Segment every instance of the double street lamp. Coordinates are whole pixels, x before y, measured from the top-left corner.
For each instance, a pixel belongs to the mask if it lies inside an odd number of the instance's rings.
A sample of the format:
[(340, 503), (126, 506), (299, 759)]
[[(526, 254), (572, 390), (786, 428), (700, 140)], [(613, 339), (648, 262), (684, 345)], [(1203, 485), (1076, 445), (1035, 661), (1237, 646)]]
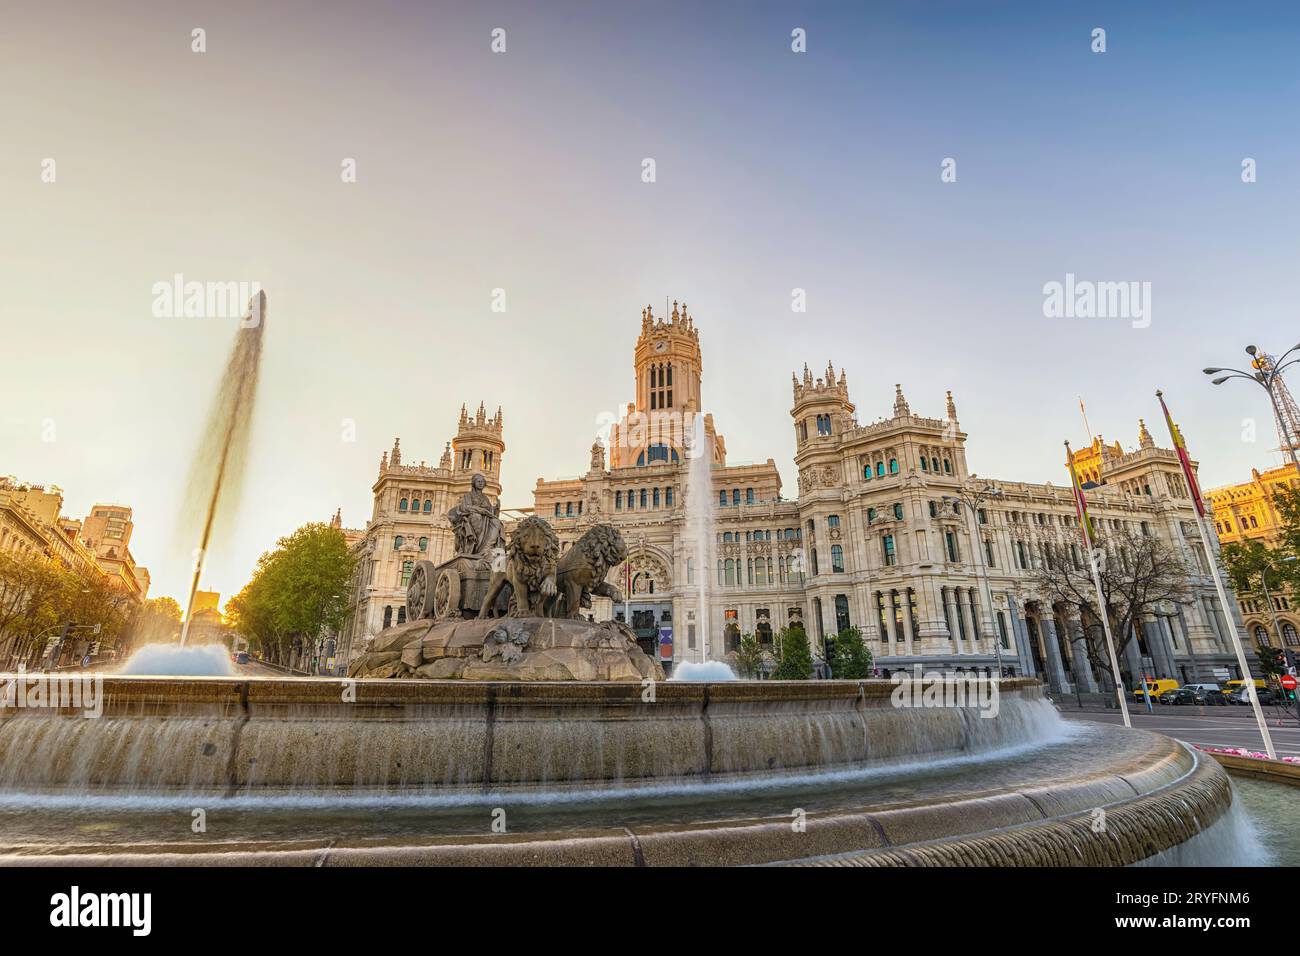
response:
[[(1001, 635), (997, 632), (994, 606), (985, 558), (978, 531), (980, 507), (985, 501), (1001, 499), (1005, 493), (990, 481), (975, 481), (976, 476), (971, 474), (971, 481), (963, 485), (953, 494), (947, 494), (942, 497), (944, 504), (952, 506), (955, 513), (959, 504), (965, 505), (971, 515), (970, 534), (976, 558), (977, 573), (982, 582), (988, 615), (993, 628), (992, 639), (994, 646), (998, 680), (1004, 676), (1001, 648)], [(978, 618), (974, 623), (977, 633), (983, 628)]]
[(1212, 384), (1219, 385), (1233, 378), (1238, 378), (1253, 382), (1265, 389), (1268, 394), (1282, 433), (1281, 437), (1296, 469), (1300, 473), (1300, 460), (1297, 456), (1296, 445), (1298, 436), (1293, 436), (1290, 432), (1289, 416), (1283, 414), (1279, 405), (1276, 388), (1280, 383), (1280, 377), (1283, 370), (1300, 362), (1300, 342), (1276, 360), (1262, 363), (1258, 357), (1259, 351), (1255, 345), (1248, 345), (1245, 350), (1252, 358), (1251, 366), (1255, 370), (1250, 372), (1241, 369), (1212, 367), (1203, 369), (1204, 374), (1220, 376), (1213, 379)]

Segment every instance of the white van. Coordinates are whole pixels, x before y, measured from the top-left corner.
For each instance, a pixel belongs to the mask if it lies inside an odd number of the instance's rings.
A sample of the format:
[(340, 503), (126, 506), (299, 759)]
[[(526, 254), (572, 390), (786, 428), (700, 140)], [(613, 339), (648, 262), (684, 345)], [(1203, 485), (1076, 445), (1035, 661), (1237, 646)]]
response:
[(1185, 688), (1197, 691), (1219, 691), (1221, 687), (1216, 683), (1193, 683), (1184, 685)]

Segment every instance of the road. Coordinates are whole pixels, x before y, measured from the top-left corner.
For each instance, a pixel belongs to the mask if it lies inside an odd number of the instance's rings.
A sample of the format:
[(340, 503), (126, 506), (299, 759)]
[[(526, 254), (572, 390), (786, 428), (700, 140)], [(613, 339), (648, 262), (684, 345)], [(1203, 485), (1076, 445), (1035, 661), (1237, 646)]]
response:
[[(1238, 747), (1262, 751), (1263, 745), (1252, 708), (1241, 706), (1195, 707), (1191, 706), (1174, 707), (1157, 705), (1154, 714), (1148, 714), (1143, 704), (1129, 704), (1133, 727), (1160, 733), (1188, 743), (1219, 747)], [(1300, 756), (1300, 723), (1293, 708), (1284, 711), (1274, 706), (1265, 706), (1264, 712), (1278, 756)], [(1123, 724), (1119, 711), (1081, 710), (1073, 708), (1071, 702), (1057, 701), (1061, 714), (1068, 719), (1081, 719), (1113, 724)]]

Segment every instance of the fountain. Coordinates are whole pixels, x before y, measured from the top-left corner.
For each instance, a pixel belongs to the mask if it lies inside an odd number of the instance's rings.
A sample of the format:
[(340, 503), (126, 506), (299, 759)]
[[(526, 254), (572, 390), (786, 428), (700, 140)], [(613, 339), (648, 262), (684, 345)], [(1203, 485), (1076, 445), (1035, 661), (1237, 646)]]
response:
[[(1198, 845), (1233, 853), (1233, 792), (1224, 770), (1210, 757), (1158, 734), (1106, 725), (1062, 722), (1037, 680), (895, 675), (891, 681), (667, 680), (624, 625), (583, 616), (594, 595), (623, 600), (609, 580), (628, 552), (616, 527), (598, 523), (562, 554), (548, 523), (534, 515), (518, 523), (507, 546), (498, 509), (478, 481), (448, 515), (457, 536), (452, 560), (416, 566), (407, 595), (408, 621), (380, 633), (343, 679), (201, 677), (179, 655), (206, 656), (201, 648), (169, 648), (166, 661), (134, 659), (127, 671), (167, 671), (188, 676), (87, 675), (92, 693), (64, 696), (50, 676), (17, 674), (0, 678), (0, 864), (475, 864), (648, 865), (797, 862), (845, 866), (934, 865), (1118, 865), (1186, 860)], [(262, 334), (241, 333), (217, 408), (202, 546), (207, 547), (217, 513), (230, 501), (251, 410)], [(705, 676), (717, 665), (708, 625), (712, 490), (703, 419), (696, 415), (687, 502), (696, 558), (702, 660), (678, 676)], [(208, 815), (202, 834), (189, 827), (195, 806)]]
[(191, 466), (186, 501), (178, 524), (179, 534), (185, 534), (191, 523), (190, 515), (202, 514), (202, 521), (188, 540), (198, 540), (179, 644), (150, 644), (138, 649), (120, 670), (125, 674), (220, 676), (230, 673), (230, 662), (221, 648), (219, 653), (186, 648), (200, 579), (219, 516), (233, 513), (243, 474), (260, 367), (266, 318), (266, 293), (260, 290), (249, 302), (215, 398), (201, 433), (200, 445)]

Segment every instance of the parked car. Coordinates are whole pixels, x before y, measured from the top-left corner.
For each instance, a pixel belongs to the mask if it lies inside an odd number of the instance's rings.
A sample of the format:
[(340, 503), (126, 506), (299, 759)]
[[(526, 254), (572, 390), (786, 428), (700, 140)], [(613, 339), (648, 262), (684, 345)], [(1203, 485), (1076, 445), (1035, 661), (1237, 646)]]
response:
[(1186, 687), (1182, 687), (1164, 691), (1157, 699), (1162, 705), (1180, 705), (1195, 704), (1199, 702), (1195, 691)]
[(1229, 703), (1226, 696), (1221, 690), (1215, 689), (1211, 689), (1197, 692), (1197, 703), (1204, 705), (1219, 706), (1225, 706)]
[[(1272, 688), (1264, 687), (1255, 689), (1260, 705), (1269, 705), (1281, 703), (1283, 698)], [(1225, 694), (1228, 703), (1235, 705), (1246, 705), (1250, 703), (1243, 686), (1238, 687)]]
[(249, 663), (250, 658), (248, 652), (239, 652), (236, 656), (235, 662), (238, 664), (245, 665)]
[(1146, 692), (1153, 698), (1157, 698), (1167, 690), (1177, 689), (1179, 685), (1176, 680), (1167, 679), (1146, 680), (1145, 687), (1141, 684), (1133, 690), (1134, 699), (1139, 702), (1143, 702)]

